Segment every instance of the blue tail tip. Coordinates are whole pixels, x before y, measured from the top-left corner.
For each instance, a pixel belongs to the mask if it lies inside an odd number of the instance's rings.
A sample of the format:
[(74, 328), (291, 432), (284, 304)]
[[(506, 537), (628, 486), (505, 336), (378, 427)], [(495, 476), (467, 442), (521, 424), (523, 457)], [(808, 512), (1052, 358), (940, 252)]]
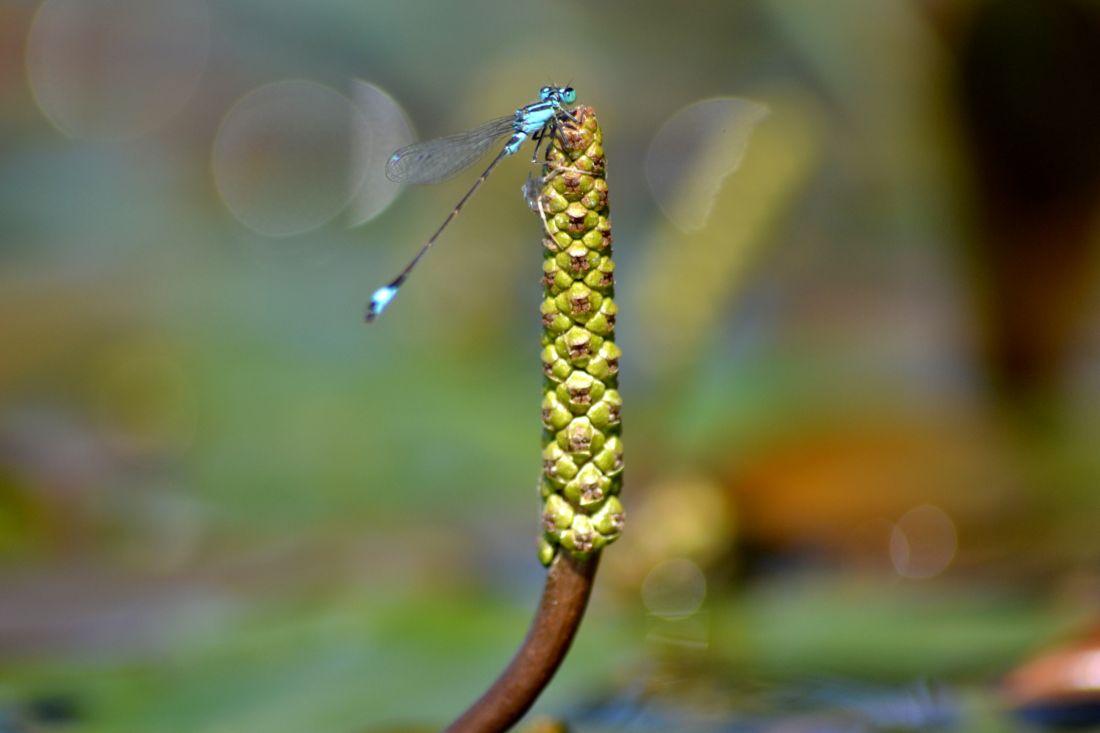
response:
[(388, 285), (375, 291), (371, 298), (366, 315), (366, 321), (371, 322), (380, 315), (397, 293), (398, 288), (392, 285)]

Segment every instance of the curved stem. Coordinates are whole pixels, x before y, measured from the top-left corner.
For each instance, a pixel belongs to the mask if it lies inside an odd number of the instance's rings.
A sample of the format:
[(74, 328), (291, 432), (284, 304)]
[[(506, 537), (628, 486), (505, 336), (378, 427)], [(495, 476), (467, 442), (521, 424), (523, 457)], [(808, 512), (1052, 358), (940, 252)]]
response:
[(549, 568), (542, 597), (526, 638), (509, 665), (486, 693), (446, 729), (444, 733), (499, 733), (507, 730), (526, 713), (549, 682), (567, 653), (586, 609), (599, 559), (599, 552), (582, 559), (562, 551)]

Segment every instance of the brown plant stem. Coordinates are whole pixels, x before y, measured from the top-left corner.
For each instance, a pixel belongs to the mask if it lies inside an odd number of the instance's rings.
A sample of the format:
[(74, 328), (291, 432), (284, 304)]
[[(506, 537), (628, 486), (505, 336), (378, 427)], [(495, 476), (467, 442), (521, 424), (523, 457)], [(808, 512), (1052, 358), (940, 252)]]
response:
[(500, 733), (509, 729), (527, 712), (553, 676), (569, 649), (582, 619), (588, 602), (599, 560), (599, 552), (580, 558), (564, 551), (558, 555), (549, 568), (542, 597), (526, 638), (508, 666), (488, 690), (446, 729), (444, 733)]

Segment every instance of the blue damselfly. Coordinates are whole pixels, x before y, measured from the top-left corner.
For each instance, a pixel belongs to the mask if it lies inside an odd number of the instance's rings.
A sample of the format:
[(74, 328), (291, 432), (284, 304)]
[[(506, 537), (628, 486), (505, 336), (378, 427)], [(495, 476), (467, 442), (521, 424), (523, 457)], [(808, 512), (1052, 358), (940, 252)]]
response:
[(366, 312), (366, 321), (373, 321), (392, 300), (413, 269), (488, 176), (500, 160), (517, 152), (528, 137), (536, 143), (532, 161), (536, 161), (539, 146), (546, 134), (553, 134), (562, 118), (574, 120), (565, 106), (575, 103), (576, 93), (572, 87), (545, 86), (540, 89), (538, 101), (518, 108), (514, 114), (495, 119), (469, 131), (410, 145), (395, 152), (387, 162), (386, 175), (393, 182), (424, 184), (438, 183), (450, 178), (476, 161), (498, 140), (506, 135), (511, 135), (498, 154), (402, 271), (390, 283), (374, 291)]

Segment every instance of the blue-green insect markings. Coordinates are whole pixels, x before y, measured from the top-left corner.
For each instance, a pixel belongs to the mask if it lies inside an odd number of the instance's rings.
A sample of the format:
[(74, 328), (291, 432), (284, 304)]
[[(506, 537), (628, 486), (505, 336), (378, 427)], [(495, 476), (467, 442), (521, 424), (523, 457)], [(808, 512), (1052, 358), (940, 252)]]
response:
[(536, 143), (531, 162), (536, 162), (539, 147), (547, 134), (554, 134), (562, 118), (575, 122), (575, 117), (564, 107), (576, 102), (576, 91), (571, 87), (543, 86), (539, 92), (539, 101), (518, 108), (513, 114), (492, 120), (472, 130), (407, 146), (396, 151), (387, 162), (386, 175), (392, 181), (399, 183), (431, 184), (447, 180), (473, 163), (484, 154), (493, 143), (506, 135), (511, 135), (499, 153), (446, 217), (440, 226), (399, 274), (390, 283), (374, 291), (366, 312), (368, 323), (378, 317), (393, 299), (413, 269), (488, 176), (500, 160), (517, 152), (525, 140), (530, 139)]

